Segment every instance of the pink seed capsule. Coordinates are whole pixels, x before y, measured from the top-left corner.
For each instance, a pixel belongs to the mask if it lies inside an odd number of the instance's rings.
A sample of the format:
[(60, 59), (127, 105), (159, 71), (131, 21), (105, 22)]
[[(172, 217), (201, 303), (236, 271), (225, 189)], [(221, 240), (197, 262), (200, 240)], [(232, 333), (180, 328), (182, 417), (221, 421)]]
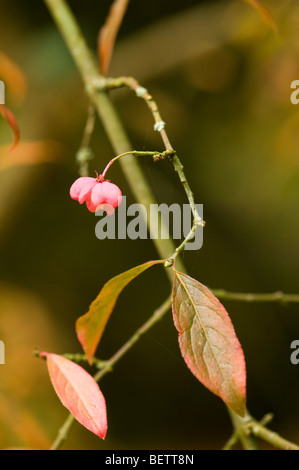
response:
[(73, 184), (70, 189), (70, 195), (72, 199), (77, 200), (81, 204), (85, 202), (89, 211), (94, 212), (101, 209), (106, 211), (107, 215), (112, 215), (116, 207), (118, 207), (122, 199), (122, 194), (118, 186), (104, 179), (101, 174), (98, 178), (84, 177), (78, 178)]

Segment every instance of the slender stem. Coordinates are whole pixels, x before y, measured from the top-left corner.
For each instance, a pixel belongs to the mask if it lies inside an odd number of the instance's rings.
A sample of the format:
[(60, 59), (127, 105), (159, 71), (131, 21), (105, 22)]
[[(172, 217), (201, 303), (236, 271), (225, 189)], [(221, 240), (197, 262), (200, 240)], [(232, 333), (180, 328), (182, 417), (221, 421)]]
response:
[(194, 199), (194, 196), (189, 184), (187, 180), (184, 172), (184, 168), (178, 156), (176, 155), (175, 154), (172, 160), (174, 167), (174, 168), (178, 175), (181, 183), (184, 189), (188, 199), (194, 218), (195, 224), (198, 225), (203, 225), (205, 224), (201, 217), (199, 215), (197, 211)]
[(268, 443), (277, 448), (283, 450), (299, 450), (299, 446), (283, 438), (278, 434), (268, 429), (260, 423), (252, 418), (249, 423), (248, 426), (252, 434)]
[(95, 110), (93, 106), (89, 104), (88, 110), (88, 114), (82, 140), (81, 145), (76, 155), (76, 159), (78, 163), (79, 167), (79, 172), (80, 176), (84, 177), (88, 176), (89, 172), (89, 164), (90, 160), (94, 157), (92, 150), (90, 148), (90, 141), (94, 130), (95, 120)]
[(102, 80), (94, 85), (100, 89), (114, 89), (122, 87), (127, 87), (135, 92), (137, 96), (143, 99), (147, 105), (155, 121), (154, 130), (158, 131), (160, 134), (166, 150), (171, 153), (172, 161), (175, 171), (177, 172), (186, 194), (193, 214), (194, 220), (196, 225), (204, 225), (204, 222), (199, 215), (195, 204), (193, 192), (192, 192), (184, 172), (184, 168), (178, 156), (173, 149), (166, 131), (165, 130), (165, 122), (163, 121), (157, 104), (149, 93), (146, 88), (142, 87), (136, 79), (132, 77), (121, 76), (117, 78), (109, 78)]
[(105, 81), (98, 84), (108, 89), (114, 89), (122, 87), (127, 87), (134, 91), (138, 97), (144, 99), (154, 118), (155, 124), (154, 129), (161, 133), (160, 134), (166, 150), (172, 149), (168, 136), (165, 130), (165, 122), (163, 121), (156, 102), (154, 101), (152, 96), (149, 93), (146, 88), (142, 87), (136, 79), (133, 77), (122, 76), (117, 78), (109, 78), (105, 79)]
[(162, 152), (154, 151), (139, 151), (134, 150), (126, 152), (125, 152), (119, 155), (118, 155), (112, 159), (110, 161), (105, 168), (102, 174), (104, 178), (106, 174), (111, 165), (120, 158), (124, 156), (132, 155), (137, 157), (140, 156), (151, 156), (157, 159), (162, 159), (166, 157), (164, 156), (169, 156), (169, 151)]
[[(109, 360), (105, 361), (103, 368), (95, 374), (94, 379), (98, 382), (109, 372), (111, 372), (116, 364), (139, 340), (142, 336), (148, 332), (156, 323), (162, 319), (169, 310), (171, 306), (171, 296), (169, 296), (158, 309), (156, 309), (148, 320), (139, 328), (136, 331), (124, 344)], [(50, 450), (58, 450), (66, 439), (76, 419), (70, 414), (58, 432), (57, 436), (52, 445)]]
[(171, 306), (171, 296), (169, 296), (158, 309), (156, 309), (149, 319), (139, 328), (136, 331), (112, 357), (106, 362), (106, 366), (95, 375), (94, 377), (97, 382), (108, 372), (110, 372), (116, 363), (136, 344), (143, 335), (153, 327), (156, 323), (162, 319), (164, 315), (168, 312)]
[(255, 437), (259, 438), (270, 444), (274, 447), (283, 450), (299, 450), (299, 446), (283, 438), (278, 434), (266, 428), (266, 424), (274, 417), (270, 414), (265, 416), (260, 422), (256, 420), (247, 412), (244, 418), (239, 417), (229, 409), (228, 410), (234, 425), (234, 432), (223, 448), (223, 450), (229, 450), (237, 443), (238, 439), (246, 450), (258, 450)]
[(59, 430), (57, 435), (50, 448), (50, 450), (59, 450), (63, 443), (68, 437), (70, 431), (75, 421), (75, 419), (72, 414), (69, 414), (64, 423)]
[[(74, 353), (76, 354), (70, 353), (66, 353), (62, 356), (76, 363), (82, 362), (91, 363), (85, 354)], [(106, 361), (101, 360), (95, 357), (93, 357), (91, 365), (93, 365), (97, 368), (99, 369), (103, 369), (106, 365)]]
[(247, 293), (231, 292), (221, 289), (210, 289), (217, 298), (222, 299), (235, 301), (250, 302), (270, 302), (293, 303), (299, 303), (299, 294), (287, 294), (279, 291), (272, 293)]
[(197, 225), (198, 224), (194, 223), (189, 233), (179, 247), (176, 248), (175, 252), (171, 257), (166, 260), (164, 266), (167, 267), (171, 267), (175, 262), (179, 254), (184, 250), (185, 246), (194, 236), (195, 230), (196, 232)]
[(239, 439), (238, 432), (235, 430), (234, 430), (231, 436), (225, 444), (222, 449), (223, 450), (232, 450), (233, 447), (238, 443)]
[(85, 127), (81, 144), (81, 148), (84, 148), (89, 147), (90, 142), (92, 134), (93, 134), (95, 123), (95, 111), (94, 106), (90, 105), (89, 105), (88, 109), (88, 113)]
[(125, 152), (115, 157), (108, 163), (100, 177), (104, 179), (107, 172), (111, 165), (120, 158), (124, 156), (130, 155), (137, 156), (151, 156), (155, 159), (162, 159), (166, 157), (173, 156), (174, 166), (179, 175), (181, 182), (185, 188), (186, 193), (193, 213), (194, 219), (193, 225), (189, 233), (183, 241), (179, 247), (177, 247), (173, 255), (167, 259), (165, 263), (165, 267), (171, 267), (174, 263), (179, 255), (184, 249), (186, 245), (194, 236), (196, 230), (199, 225), (204, 225), (204, 222), (198, 214), (195, 204), (193, 194), (187, 181), (184, 174), (182, 165), (175, 152), (173, 149), (170, 148), (161, 153), (150, 151), (133, 151)]
[(256, 440), (251, 434), (246, 427), (248, 421), (248, 417), (247, 415), (243, 418), (238, 415), (235, 413), (229, 408), (227, 408), (231, 418), (234, 428), (235, 432), (237, 435), (242, 445), (245, 450), (259, 450), (259, 447)]

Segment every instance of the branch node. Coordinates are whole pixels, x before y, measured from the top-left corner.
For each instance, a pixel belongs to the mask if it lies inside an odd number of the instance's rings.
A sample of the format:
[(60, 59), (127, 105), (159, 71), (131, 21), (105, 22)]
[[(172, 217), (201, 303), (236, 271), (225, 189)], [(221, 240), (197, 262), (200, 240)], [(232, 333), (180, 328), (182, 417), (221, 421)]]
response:
[(92, 78), (85, 84), (85, 88), (88, 94), (92, 93), (96, 91), (101, 91), (106, 89), (106, 82), (105, 78), (98, 76)]
[(142, 98), (147, 92), (147, 89), (141, 86), (139, 86), (135, 91), (135, 92), (137, 96), (138, 97)]
[(205, 227), (206, 223), (202, 218), (198, 218), (197, 220), (196, 218), (195, 225)]
[(160, 132), (163, 130), (164, 130), (166, 123), (163, 121), (157, 121), (154, 125), (154, 130)]
[(76, 154), (76, 161), (80, 164), (86, 163), (94, 158), (94, 155), (92, 151), (89, 147), (85, 147), (79, 149)]
[(169, 268), (167, 267), (172, 267), (174, 262), (173, 259), (169, 258), (169, 259), (165, 261), (164, 266), (164, 267)]

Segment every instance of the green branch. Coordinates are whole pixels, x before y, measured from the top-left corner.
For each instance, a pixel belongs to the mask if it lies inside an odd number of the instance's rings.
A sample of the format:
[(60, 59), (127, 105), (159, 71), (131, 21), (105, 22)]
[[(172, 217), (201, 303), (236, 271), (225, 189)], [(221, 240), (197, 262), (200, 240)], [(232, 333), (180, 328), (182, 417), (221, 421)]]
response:
[(299, 294), (287, 294), (279, 291), (272, 293), (247, 293), (231, 292), (221, 289), (210, 289), (217, 298), (227, 300), (247, 302), (270, 302), (293, 303), (299, 303)]
[(259, 438), (275, 447), (275, 448), (283, 450), (299, 450), (299, 446), (283, 438), (278, 434), (268, 429), (266, 426), (273, 417), (271, 414), (265, 416), (260, 422), (256, 420), (247, 412), (245, 417), (243, 418), (231, 413), (231, 410), (227, 409), (234, 425), (234, 432), (223, 448), (223, 450), (231, 450), (238, 441), (240, 441), (243, 447), (248, 450), (260, 450), (256, 442), (255, 437)]
[(120, 158), (125, 156), (132, 155), (136, 157), (149, 156), (153, 157), (154, 161), (155, 161), (166, 158), (166, 157), (171, 156), (170, 155), (172, 151), (165, 150), (164, 152), (154, 151), (139, 151), (133, 150), (131, 151), (125, 152), (113, 158), (106, 166), (103, 172), (102, 171), (102, 175), (104, 178), (106, 174), (111, 165)]
[(299, 450), (299, 446), (289, 441), (282, 437), (278, 434), (268, 429), (260, 423), (251, 417), (250, 418), (248, 424), (247, 422), (247, 427), (251, 433), (253, 435), (261, 439), (270, 444), (274, 447), (283, 450)]
[(80, 176), (85, 177), (89, 175), (89, 161), (93, 159), (94, 156), (89, 144), (90, 144), (91, 137), (93, 133), (95, 124), (95, 111), (94, 106), (90, 105), (88, 108), (87, 119), (80, 148), (76, 155), (76, 160), (79, 166), (79, 172)]
[[(247, 413), (244, 419), (235, 413), (229, 408), (227, 406), (227, 409), (234, 427), (234, 432), (229, 443), (231, 447), (235, 442), (240, 441), (242, 446), (245, 450), (259, 450), (258, 444), (255, 438), (251, 434), (243, 423), (247, 424)], [(225, 449), (228, 450), (228, 444), (226, 444)]]

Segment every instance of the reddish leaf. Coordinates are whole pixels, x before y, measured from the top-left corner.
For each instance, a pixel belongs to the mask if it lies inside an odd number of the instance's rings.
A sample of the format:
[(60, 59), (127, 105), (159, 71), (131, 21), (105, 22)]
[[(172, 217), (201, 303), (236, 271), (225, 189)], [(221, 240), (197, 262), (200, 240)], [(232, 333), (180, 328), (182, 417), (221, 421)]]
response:
[(108, 70), (114, 46), (117, 34), (121, 25), (125, 13), (128, 6), (129, 0), (114, 0), (105, 24), (101, 29), (99, 34), (98, 41), (98, 52), (100, 63), (100, 69), (102, 74), (106, 75)]
[(246, 375), (244, 355), (240, 344), (237, 338), (231, 321), (224, 307), (208, 288), (186, 274), (175, 272), (172, 301), (172, 306), (174, 322), (179, 334), (179, 344), (183, 358), (191, 371), (203, 385), (218, 396), (239, 415), (244, 416), (246, 408)]
[(4, 118), (12, 130), (14, 135), (14, 140), (13, 145), (10, 151), (13, 151), (19, 142), (20, 138), (20, 131), (16, 120), (13, 114), (4, 104), (0, 104), (0, 113)]
[(79, 318), (76, 323), (76, 330), (78, 338), (89, 361), (91, 363), (93, 356), (104, 331), (105, 327), (117, 301), (118, 297), (124, 288), (136, 277), (150, 267), (156, 264), (164, 263), (163, 259), (156, 261), (150, 261), (142, 265), (133, 268), (113, 278), (106, 283), (95, 300), (94, 300), (87, 313)]
[(92, 377), (82, 367), (67, 359), (59, 355), (42, 352), (39, 356), (45, 356), (47, 360), (47, 364), (50, 377), (53, 386), (62, 403), (70, 412), (75, 418), (80, 423), (89, 430), (104, 440), (107, 430), (107, 425), (106, 406), (104, 397), (98, 385)]
[(265, 23), (269, 25), (276, 33), (277, 31), (277, 25), (270, 11), (265, 5), (261, 4), (259, 0), (243, 0), (255, 9), (259, 14)]

